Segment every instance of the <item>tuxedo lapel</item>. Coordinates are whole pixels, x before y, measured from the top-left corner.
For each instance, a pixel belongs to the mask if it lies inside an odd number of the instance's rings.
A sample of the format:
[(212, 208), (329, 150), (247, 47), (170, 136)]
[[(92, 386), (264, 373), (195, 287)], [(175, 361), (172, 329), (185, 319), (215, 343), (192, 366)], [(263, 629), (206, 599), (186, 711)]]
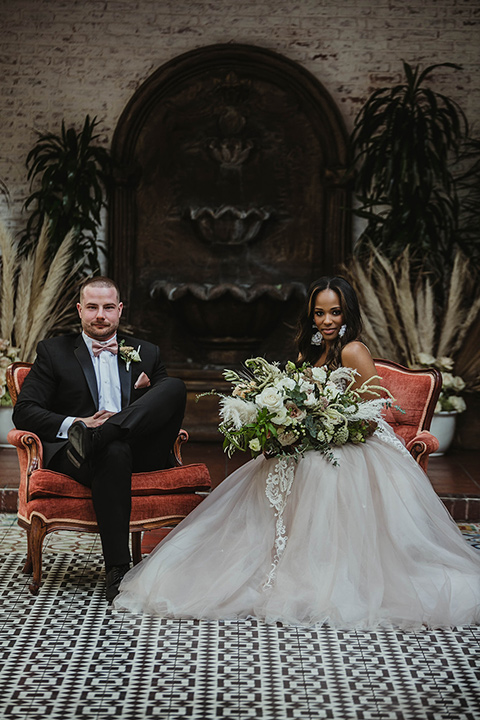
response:
[(76, 341), (76, 346), (74, 352), (80, 364), (83, 371), (91, 394), (97, 409), (99, 403), (97, 383), (94, 369), (90, 354), (81, 335), (79, 335)]
[[(127, 407), (130, 403), (132, 379), (132, 370), (131, 365), (129, 371), (127, 371), (126, 362), (121, 358), (120, 351), (117, 356), (118, 360), (119, 373), (121, 388), (121, 394), (122, 408)], [(123, 338), (118, 337), (119, 345), (122, 339)]]

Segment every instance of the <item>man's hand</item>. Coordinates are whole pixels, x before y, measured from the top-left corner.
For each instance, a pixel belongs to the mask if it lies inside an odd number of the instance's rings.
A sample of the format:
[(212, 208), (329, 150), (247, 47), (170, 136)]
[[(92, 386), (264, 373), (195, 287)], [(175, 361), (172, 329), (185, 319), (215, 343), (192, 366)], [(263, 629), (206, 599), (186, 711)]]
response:
[(109, 411), (101, 410), (96, 412), (93, 416), (87, 417), (86, 418), (80, 417), (75, 418), (75, 422), (82, 421), (87, 427), (94, 428), (101, 426), (104, 422), (117, 413)]

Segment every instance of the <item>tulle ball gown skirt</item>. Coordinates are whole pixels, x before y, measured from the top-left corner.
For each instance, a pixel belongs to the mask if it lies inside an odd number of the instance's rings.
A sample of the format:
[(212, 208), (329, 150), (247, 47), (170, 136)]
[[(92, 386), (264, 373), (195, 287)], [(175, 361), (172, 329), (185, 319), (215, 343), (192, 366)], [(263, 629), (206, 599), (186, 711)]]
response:
[[(374, 435), (364, 444), (335, 448), (336, 466), (318, 452), (308, 452), (297, 463), (290, 459), (291, 487), (285, 491), (285, 473), (279, 476), (277, 459), (256, 458), (233, 473), (144, 560), (126, 575), (114, 604), (117, 609), (175, 618), (222, 619), (256, 617), (266, 621), (297, 625), (312, 625), (326, 622), (338, 628), (393, 626), (404, 628), (455, 626), (480, 622), (480, 553), (469, 547), (433, 489), (426, 475), (405, 451)], [(284, 508), (274, 501), (283, 496)]]

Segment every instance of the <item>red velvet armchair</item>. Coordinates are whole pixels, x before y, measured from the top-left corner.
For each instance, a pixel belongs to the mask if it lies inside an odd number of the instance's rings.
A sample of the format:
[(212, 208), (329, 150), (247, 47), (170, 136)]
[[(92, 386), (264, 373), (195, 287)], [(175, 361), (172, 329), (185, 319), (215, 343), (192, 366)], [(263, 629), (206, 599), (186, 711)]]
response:
[[(18, 524), (27, 531), (27, 559), (23, 571), (33, 575), (29, 588), (32, 594), (37, 594), (41, 583), (43, 541), (47, 534), (59, 530), (70, 530), (88, 532), (98, 532), (90, 490), (68, 476), (43, 468), (43, 451), (41, 441), (34, 433), (20, 430), (12, 430), (8, 435), (8, 441), (17, 448), (20, 470)], [(190, 513), (202, 500), (211, 487), (210, 473), (203, 463), (182, 465), (181, 445), (188, 440), (188, 432), (181, 430), (175, 444), (174, 450), (177, 466), (167, 470), (132, 474), (132, 508), (130, 525), (133, 562), (138, 563), (141, 559), (141, 541), (142, 531), (174, 526)], [(16, 362), (7, 369), (7, 384), (14, 405), (31, 364)]]
[(382, 378), (381, 384), (389, 390), (395, 399), (395, 405), (400, 406), (404, 413), (392, 406), (386, 410), (385, 418), (396, 434), (404, 440), (407, 448), (425, 472), (427, 470), (428, 456), (439, 448), (438, 439), (429, 432), (430, 425), (442, 385), (442, 378), (440, 372), (434, 368), (416, 370), (407, 368), (391, 361), (380, 359), (374, 360), (378, 375)]

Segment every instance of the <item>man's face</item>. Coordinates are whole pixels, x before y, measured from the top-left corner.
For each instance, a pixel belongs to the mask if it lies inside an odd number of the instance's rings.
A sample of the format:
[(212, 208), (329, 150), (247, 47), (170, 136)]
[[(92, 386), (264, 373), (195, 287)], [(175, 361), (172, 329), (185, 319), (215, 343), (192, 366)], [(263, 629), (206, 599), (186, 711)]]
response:
[(81, 322), (83, 331), (91, 338), (101, 341), (105, 341), (109, 339), (116, 333), (123, 308), (123, 303), (119, 302), (115, 288), (92, 285), (88, 285), (83, 291), (81, 301), (77, 304), (77, 308)]

